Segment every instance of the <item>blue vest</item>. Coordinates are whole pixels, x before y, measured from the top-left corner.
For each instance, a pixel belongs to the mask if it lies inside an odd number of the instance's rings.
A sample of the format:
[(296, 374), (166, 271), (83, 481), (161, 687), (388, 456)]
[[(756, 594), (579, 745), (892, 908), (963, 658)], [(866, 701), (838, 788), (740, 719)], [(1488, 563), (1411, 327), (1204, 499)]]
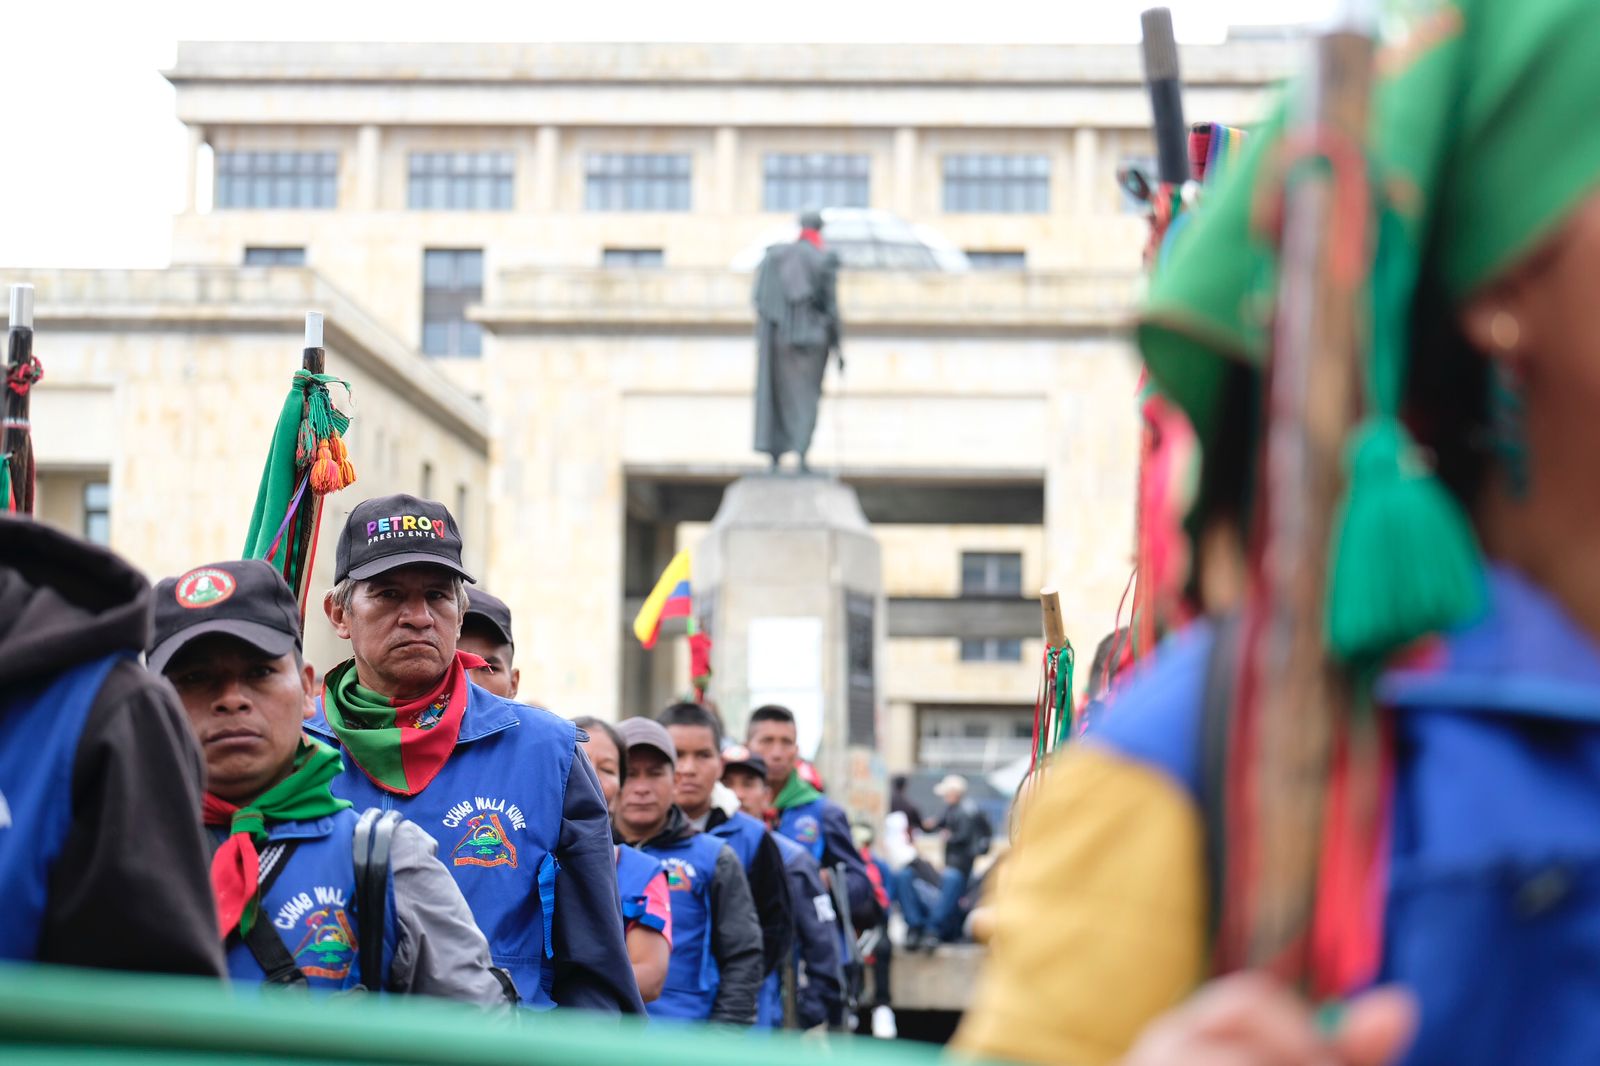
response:
[[(510, 972), (524, 1004), (537, 1010), (553, 1007), (553, 922), (559, 866), (554, 856), (561, 830), (566, 784), (574, 756), (577, 727), (547, 711), (505, 700), (471, 684), (455, 750), (425, 790), (410, 797), (383, 791), (347, 758), (345, 771), (331, 784), (334, 794), (350, 800), (358, 810), (372, 807), (397, 810), (436, 839), (440, 861), (452, 872), (489, 946), (494, 964)], [(342, 751), (319, 702), (316, 715), (306, 724), (307, 731)]]
[(824, 812), (827, 802), (826, 797), (819, 797), (809, 802), (781, 812), (778, 832), (808, 849), (814, 859), (821, 865), (825, 850), (825, 844), (822, 825)]
[(129, 655), (115, 654), (73, 668), (54, 677), (9, 693), (0, 704), (0, 900), (0, 959), (30, 961), (36, 958), (45, 915), (50, 875), (61, 854), (72, 818), (71, 800), (73, 768), (81, 734), (93, 702), (111, 669)]
[(649, 1017), (700, 1020), (710, 1017), (721, 980), (712, 950), (713, 922), (710, 887), (718, 857), (725, 845), (718, 837), (697, 833), (668, 845), (646, 845), (640, 850), (659, 860), (667, 873), (673, 925), (673, 941), (668, 971), (661, 996), (647, 1007)]
[(616, 845), (617, 857), (617, 878), (622, 916), (625, 925), (635, 922), (660, 932), (664, 930), (664, 921), (646, 910), (646, 891), (651, 881), (662, 872), (662, 865), (658, 860), (629, 845)]
[[(349, 808), (311, 822), (289, 822), (272, 825), (263, 853), (275, 843), (294, 841), (297, 845), (263, 899), (258, 920), (271, 923), (314, 990), (337, 991), (363, 984), (373, 991), (384, 989), (397, 938), (393, 880), (389, 881), (384, 917), (384, 980), (368, 982), (360, 967), (359, 942), (362, 932), (356, 900), (352, 840), (359, 813)], [(265, 975), (249, 948), (236, 933), (229, 941), (227, 960), (230, 977), (242, 983), (260, 983)], [(213, 838), (219, 840), (226, 834), (213, 829)]]
[[(1491, 609), (1482, 619), (1383, 675), (1375, 692), (1396, 730), (1396, 759), (1381, 980), (1408, 986), (1420, 1001), (1420, 1031), (1403, 1062), (1479, 1066), (1524, 1063), (1559, 1066), (1600, 1062), (1600, 875), (1600, 647), (1549, 596), (1512, 570), (1491, 570)], [(1199, 804), (1203, 759), (1199, 726), (1214, 630), (1202, 622), (1173, 637), (1116, 697), (1095, 730), (1096, 742), (1162, 772)]]
[(732, 849), (745, 870), (749, 871), (762, 841), (768, 831), (762, 823), (742, 811), (736, 811), (729, 819), (709, 831), (710, 835), (720, 838)]

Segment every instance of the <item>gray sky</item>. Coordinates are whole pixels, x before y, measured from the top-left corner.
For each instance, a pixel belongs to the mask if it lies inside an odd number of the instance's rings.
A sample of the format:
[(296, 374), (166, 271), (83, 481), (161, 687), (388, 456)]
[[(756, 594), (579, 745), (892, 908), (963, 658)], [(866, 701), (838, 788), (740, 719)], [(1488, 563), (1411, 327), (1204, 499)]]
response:
[[(906, 42), (1043, 43), (1136, 40), (1139, 11), (1155, 0), (999, 0), (914, 6), (902, 0), (809, 0), (805, 17), (775, 11), (790, 5), (752, 0), (599, 0), (587, 4), (514, 0), (305, 0), (147, 0), (143, 3), (16, 0), (5, 8), (6, 55), (0, 63), (0, 97), (5, 109), (5, 157), (0, 176), (0, 267), (164, 267), (170, 254), (170, 219), (183, 198), (183, 135), (173, 113), (173, 91), (158, 72), (173, 64), (177, 40)], [(1303, 21), (1321, 16), (1332, 0), (1168, 0), (1180, 40), (1220, 40), (1227, 25)]]

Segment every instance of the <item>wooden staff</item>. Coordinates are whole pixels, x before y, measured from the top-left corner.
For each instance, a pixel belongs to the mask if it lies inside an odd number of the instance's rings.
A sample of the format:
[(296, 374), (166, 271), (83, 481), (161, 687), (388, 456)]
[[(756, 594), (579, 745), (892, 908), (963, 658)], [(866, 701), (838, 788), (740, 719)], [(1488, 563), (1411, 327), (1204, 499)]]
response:
[(1044, 637), (1047, 648), (1058, 649), (1066, 645), (1066, 636), (1059, 595), (1056, 589), (1048, 587), (1040, 590), (1040, 596)]
[(1318, 995), (1330, 994), (1312, 951), (1326, 802), (1336, 753), (1349, 737), (1352, 686), (1326, 653), (1324, 605), (1331, 536), (1344, 485), (1344, 445), (1361, 406), (1361, 296), (1370, 266), (1370, 215), (1364, 194), (1367, 180), (1365, 143), (1375, 48), (1370, 34), (1343, 27), (1319, 37), (1311, 76), (1292, 105), (1279, 161), (1285, 184), (1278, 302), (1269, 375), (1261, 522), (1253, 554), (1253, 586), (1245, 623), (1241, 683), (1230, 747), (1230, 823), (1218, 960), (1223, 967), (1269, 968)]
[(33, 514), (35, 498), (35, 472), (31, 438), (30, 407), (31, 388), (40, 376), (38, 364), (33, 355), (33, 315), (34, 289), (31, 284), (12, 284), (10, 294), (7, 371), (3, 413), (3, 431), (0, 435), (0, 455), (6, 463), (9, 473), (11, 500), (0, 500), (0, 511), (12, 509), (21, 514)]

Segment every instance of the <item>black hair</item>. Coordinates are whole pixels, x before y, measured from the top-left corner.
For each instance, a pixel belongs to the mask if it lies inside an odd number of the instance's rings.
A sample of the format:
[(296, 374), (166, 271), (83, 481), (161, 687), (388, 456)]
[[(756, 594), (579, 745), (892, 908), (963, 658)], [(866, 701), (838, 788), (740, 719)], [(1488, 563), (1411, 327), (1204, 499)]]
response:
[(785, 707), (773, 704), (768, 704), (754, 710), (749, 719), (749, 727), (753, 728), (756, 723), (766, 721), (785, 723), (792, 725), (796, 725), (796, 720), (792, 711)]
[(618, 777), (625, 781), (627, 777), (627, 748), (620, 735), (612, 724), (592, 716), (585, 715), (571, 719), (574, 725), (587, 732), (601, 731), (611, 740), (618, 753)]
[(908, 784), (908, 775), (896, 775), (891, 778), (891, 787), (895, 792), (904, 791)]
[(1109, 688), (1111, 676), (1117, 666), (1121, 648), (1131, 639), (1130, 628), (1122, 627), (1105, 636), (1098, 645), (1092, 660), (1087, 691), (1088, 698), (1092, 700), (1098, 697)]
[(1494, 465), (1489, 396), (1490, 361), (1470, 345), (1460, 327), (1451, 303), (1433, 287), (1426, 288), (1414, 303), (1405, 414), (1417, 442), (1431, 453), (1436, 474), (1470, 515)]
[(677, 726), (702, 727), (711, 731), (715, 746), (720, 750), (723, 738), (722, 726), (717, 717), (704, 707), (697, 703), (682, 701), (668, 706), (656, 716), (656, 721), (664, 727)]

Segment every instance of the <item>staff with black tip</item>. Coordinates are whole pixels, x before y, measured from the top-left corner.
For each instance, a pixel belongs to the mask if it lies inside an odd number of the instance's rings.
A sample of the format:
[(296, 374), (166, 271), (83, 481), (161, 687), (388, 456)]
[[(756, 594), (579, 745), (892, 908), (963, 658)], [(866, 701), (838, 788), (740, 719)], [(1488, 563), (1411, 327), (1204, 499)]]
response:
[(4, 510), (24, 514), (32, 514), (34, 509), (35, 475), (29, 414), (31, 388), (42, 376), (42, 368), (33, 353), (34, 286), (19, 282), (10, 286), (8, 353), (3, 422), (3, 433), (0, 437), (0, 497)]

